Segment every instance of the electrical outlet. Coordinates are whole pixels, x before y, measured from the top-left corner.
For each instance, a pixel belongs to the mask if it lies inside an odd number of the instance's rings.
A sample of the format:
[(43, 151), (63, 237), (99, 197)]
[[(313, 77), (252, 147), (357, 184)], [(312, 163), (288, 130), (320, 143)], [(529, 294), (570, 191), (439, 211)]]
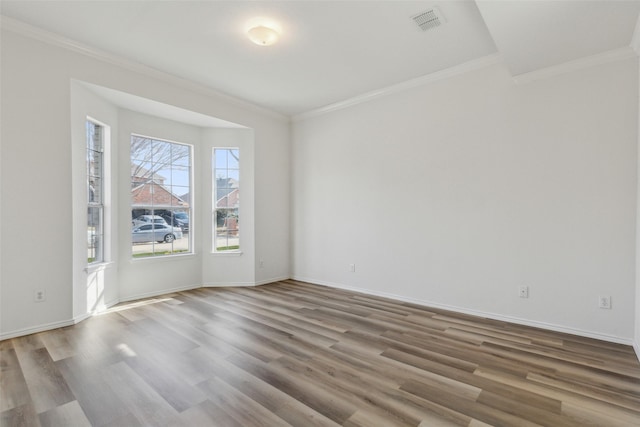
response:
[(351, 272), (355, 272), (355, 264), (349, 264), (349, 271)]
[(259, 261), (259, 266), (260, 268), (264, 268), (264, 261), (265, 260), (261, 259)]
[(599, 308), (604, 309), (611, 309), (611, 297), (609, 296), (600, 296), (599, 299)]
[(528, 298), (529, 296), (529, 290), (528, 286), (520, 286), (519, 289), (519, 294), (518, 294), (520, 298)]
[(46, 300), (46, 295), (45, 290), (38, 290), (34, 291), (34, 301), (37, 302), (42, 302)]

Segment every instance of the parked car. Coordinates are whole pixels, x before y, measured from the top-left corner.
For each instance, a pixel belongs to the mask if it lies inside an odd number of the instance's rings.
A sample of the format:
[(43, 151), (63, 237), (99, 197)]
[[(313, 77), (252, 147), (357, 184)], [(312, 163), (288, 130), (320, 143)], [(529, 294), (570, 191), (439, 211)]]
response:
[(143, 224), (138, 226), (134, 226), (132, 230), (132, 243), (153, 242), (163, 243), (162, 242), (170, 243), (177, 239), (183, 238), (183, 234), (180, 228), (170, 226), (166, 224), (150, 223), (152, 224)]
[(142, 215), (132, 220), (132, 225), (135, 226), (146, 224), (150, 224), (152, 223), (168, 225), (166, 221), (160, 216), (156, 215)]
[(164, 213), (160, 215), (165, 220), (167, 224), (179, 227), (186, 233), (189, 229), (189, 218), (187, 214), (183, 212), (173, 212), (173, 216), (171, 213)]

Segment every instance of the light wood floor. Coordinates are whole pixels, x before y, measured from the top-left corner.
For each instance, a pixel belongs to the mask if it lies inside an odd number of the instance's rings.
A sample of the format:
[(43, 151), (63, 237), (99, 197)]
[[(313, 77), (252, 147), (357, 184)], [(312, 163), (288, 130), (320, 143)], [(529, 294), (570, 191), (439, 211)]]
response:
[(631, 347), (473, 317), (289, 280), (255, 288), (205, 288), (122, 305), (75, 326), (0, 342), (1, 359), (0, 402), (2, 426), (167, 426), (416, 426), (640, 426), (640, 365)]

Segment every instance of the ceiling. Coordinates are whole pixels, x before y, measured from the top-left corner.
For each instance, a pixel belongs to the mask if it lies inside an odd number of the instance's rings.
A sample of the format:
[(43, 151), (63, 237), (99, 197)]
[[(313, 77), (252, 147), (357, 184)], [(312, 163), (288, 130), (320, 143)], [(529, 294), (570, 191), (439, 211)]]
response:
[[(523, 0), (359, 1), (128, 1), (72, 0), (22, 1), (2, 0), (0, 12), (5, 16), (71, 39), (85, 45), (203, 85), (289, 116), (310, 111), (498, 53), (514, 76), (629, 46), (640, 14), (640, 0), (599, 0), (527, 1)], [(266, 16), (278, 21), (282, 28), (282, 39), (274, 46), (264, 47), (251, 43), (244, 34), (245, 23), (256, 16)], [(447, 23), (427, 31), (420, 30), (410, 17), (438, 6)]]
[(551, 1), (496, 1), (478, 0), (477, 3), (486, 24), (505, 62), (514, 76), (536, 71), (544, 68), (630, 46), (640, 11), (640, 0), (614, 1), (561, 0)]

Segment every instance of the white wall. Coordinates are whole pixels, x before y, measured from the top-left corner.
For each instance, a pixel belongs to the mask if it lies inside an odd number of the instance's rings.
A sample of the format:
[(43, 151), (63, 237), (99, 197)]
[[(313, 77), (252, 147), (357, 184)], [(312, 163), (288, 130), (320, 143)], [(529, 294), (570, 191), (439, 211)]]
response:
[[(263, 284), (290, 278), (291, 205), (290, 200), (291, 164), (290, 127), (274, 129), (274, 135), (255, 132), (254, 150), (255, 216), (255, 255), (256, 271), (255, 276), (256, 284)], [(286, 227), (281, 226), (286, 223)]]
[[(2, 224), (2, 264), (0, 270), (2, 277), (2, 305), (0, 315), (2, 331), (14, 331), (67, 320), (72, 317), (72, 247), (70, 99), (68, 70), (52, 54), (51, 49), (41, 49), (31, 43), (18, 40), (11, 34), (3, 33), (1, 42), (2, 124), (1, 128), (2, 150)], [(33, 291), (46, 288), (46, 302), (33, 303)], [(50, 68), (52, 62), (59, 64)]]
[[(80, 319), (88, 314), (103, 310), (119, 299), (118, 285), (117, 256), (116, 248), (118, 244), (117, 234), (112, 231), (118, 229), (118, 220), (117, 215), (118, 201), (112, 195), (117, 182), (118, 173), (117, 162), (113, 161), (118, 155), (118, 108), (94, 94), (79, 82), (73, 81), (70, 83), (71, 97), (71, 176), (73, 232), (72, 240), (73, 254), (73, 319)], [(105, 243), (104, 264), (87, 268), (87, 232), (86, 217), (87, 213), (86, 160), (86, 121), (88, 117), (104, 125), (105, 154), (104, 211)]]
[[(254, 132), (249, 129), (205, 129), (203, 133), (203, 154), (201, 158), (201, 169), (207, 171), (207, 176), (202, 178), (204, 196), (202, 200), (203, 204), (200, 208), (203, 235), (208, 236), (203, 242), (202, 284), (206, 286), (243, 286), (255, 284), (256, 267), (255, 254), (254, 161)], [(212, 151), (214, 147), (228, 148), (235, 147), (239, 148), (240, 158), (240, 191), (241, 195), (239, 216), (240, 232), (240, 252), (213, 253), (213, 226), (212, 210), (213, 178), (211, 169), (212, 159)]]
[[(289, 163), (289, 127), (287, 119), (184, 81), (117, 62), (106, 60), (99, 54), (82, 54), (75, 50), (40, 41), (22, 34), (20, 29), (3, 27), (1, 42), (2, 123), (1, 196), (0, 251), (2, 255), (0, 270), (1, 291), (0, 324), (0, 339), (70, 323), (75, 314), (73, 303), (74, 262), (72, 238), (74, 231), (71, 112), (71, 81), (75, 79), (110, 88), (246, 126), (254, 130), (256, 145), (255, 181), (274, 190), (267, 195), (256, 197), (255, 204), (256, 219), (255, 223), (256, 257), (277, 257), (268, 273), (253, 274), (261, 279), (289, 276), (289, 220), (287, 214), (277, 215), (272, 214), (289, 206), (289, 171), (281, 166)], [(129, 282), (146, 280), (149, 276), (136, 273), (121, 261), (123, 254), (119, 253), (118, 273)], [(33, 290), (46, 289), (47, 301), (39, 303), (33, 302)], [(121, 252), (126, 239), (121, 238), (118, 243)], [(123, 131), (123, 120), (119, 117), (119, 133)], [(272, 252), (269, 242), (279, 240)], [(118, 208), (121, 216), (126, 206), (121, 203)], [(119, 298), (133, 296), (126, 293)]]
[[(194, 254), (169, 257), (132, 259), (131, 234), (131, 173), (130, 144), (131, 134), (136, 134), (193, 145), (193, 156), (194, 162), (206, 153), (201, 144), (201, 128), (124, 109), (119, 109), (119, 155), (118, 159), (119, 171), (118, 197), (119, 205), (118, 216), (121, 226), (117, 230), (119, 237), (118, 257), (119, 261), (119, 294), (121, 300), (128, 300), (175, 290), (194, 288), (202, 285), (200, 270), (202, 246), (202, 239), (198, 232), (202, 226), (200, 216), (194, 215), (193, 233), (191, 233)], [(192, 189), (194, 196), (194, 209), (198, 206), (202, 193), (200, 188), (203, 172), (200, 167), (194, 167)]]
[[(635, 298), (635, 324), (634, 347), (637, 355), (640, 361), (640, 171), (636, 169), (637, 179), (637, 204), (636, 213), (637, 217), (636, 228), (636, 275)], [(638, 67), (638, 90), (637, 94), (638, 98), (638, 119), (637, 123), (638, 127), (638, 164), (640, 167), (640, 64)], [(637, 26), (636, 31), (640, 31), (640, 26)]]
[[(517, 86), (501, 64), (341, 110), (297, 122), (293, 126), (292, 186), (293, 220), (293, 276), (302, 280), (350, 288), (609, 339), (630, 342), (633, 335), (637, 141), (637, 61), (627, 60)], [(597, 309), (598, 295), (612, 295), (613, 310)], [(530, 286), (530, 299), (518, 298), (518, 286)], [(357, 268), (353, 274), (348, 268), (353, 262)]]

